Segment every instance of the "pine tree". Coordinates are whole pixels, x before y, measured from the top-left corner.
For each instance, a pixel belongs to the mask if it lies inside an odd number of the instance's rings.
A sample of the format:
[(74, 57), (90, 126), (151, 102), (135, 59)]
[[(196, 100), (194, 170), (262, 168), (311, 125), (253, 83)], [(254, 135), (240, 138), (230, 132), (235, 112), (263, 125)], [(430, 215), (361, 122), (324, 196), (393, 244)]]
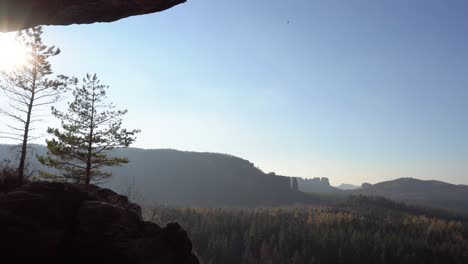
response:
[(10, 71), (0, 71), (1, 77), (0, 88), (9, 102), (8, 105), (0, 107), (0, 113), (12, 121), (7, 126), (9, 130), (0, 132), (0, 138), (6, 138), (20, 142), (20, 155), (18, 169), (18, 185), (22, 184), (24, 180), (26, 161), (28, 143), (32, 136), (33, 124), (41, 121), (41, 113), (37, 111), (58, 101), (61, 94), (66, 90), (67, 85), (76, 83), (76, 79), (60, 75), (56, 77), (50, 76), (53, 74), (49, 59), (60, 54), (60, 49), (43, 44), (41, 36), (43, 32), (41, 27), (35, 27), (24, 31), (20, 31), (17, 36), (18, 43), (26, 49), (27, 57), (25, 64)]
[(73, 92), (74, 101), (68, 104), (68, 112), (61, 112), (53, 107), (52, 114), (60, 120), (62, 129), (49, 128), (47, 132), (55, 138), (46, 141), (48, 150), (47, 156), (38, 157), (41, 163), (60, 171), (62, 175), (53, 175), (42, 172), (42, 176), (50, 176), (59, 177), (64, 180), (85, 184), (87, 189), (91, 182), (98, 183), (111, 176), (110, 172), (103, 171), (104, 167), (121, 165), (129, 162), (127, 158), (110, 156), (113, 149), (129, 147), (135, 140), (135, 134), (139, 133), (139, 130), (129, 130), (122, 128), (122, 118), (128, 111), (115, 110), (114, 104), (105, 102), (107, 98), (106, 93), (108, 86), (101, 84), (97, 76), (88, 74), (83, 80), (84, 84), (75, 88)]

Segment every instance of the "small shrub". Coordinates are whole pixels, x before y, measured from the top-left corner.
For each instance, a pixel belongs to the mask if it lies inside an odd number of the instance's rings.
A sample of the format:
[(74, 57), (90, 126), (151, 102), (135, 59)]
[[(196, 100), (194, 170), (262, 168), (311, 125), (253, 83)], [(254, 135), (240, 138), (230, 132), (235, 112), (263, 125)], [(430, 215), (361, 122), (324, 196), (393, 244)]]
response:
[(5, 162), (0, 163), (0, 192), (7, 192), (16, 188), (17, 182), (17, 169), (14, 165), (13, 167), (10, 162), (6, 161), (3, 161)]

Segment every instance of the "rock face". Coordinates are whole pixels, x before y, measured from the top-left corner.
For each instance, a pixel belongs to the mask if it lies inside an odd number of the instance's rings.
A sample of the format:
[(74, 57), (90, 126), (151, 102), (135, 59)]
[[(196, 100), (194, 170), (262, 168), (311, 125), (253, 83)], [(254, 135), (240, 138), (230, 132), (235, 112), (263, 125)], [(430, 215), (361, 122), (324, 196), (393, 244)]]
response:
[(326, 186), (330, 186), (330, 183), (328, 178), (324, 177), (322, 177), (320, 181), (321, 184)]
[(328, 178), (324, 177), (321, 178), (317, 177), (315, 178), (309, 179), (305, 179), (299, 178), (298, 180), (299, 186), (299, 190), (304, 192), (315, 193), (340, 193), (342, 190), (336, 188), (330, 185), (330, 182)]
[(192, 245), (185, 231), (176, 223), (170, 223), (162, 228), (153, 223), (143, 221), (140, 206), (129, 202), (127, 198), (108, 189), (95, 188), (87, 194), (80, 185), (52, 183), (34, 183), (14, 190), (8, 193), (0, 195), (0, 233), (1, 263), (60, 263), (101, 263), (133, 263), (166, 263), (195, 264), (199, 263), (197, 258), (192, 252)]
[(131, 16), (151, 13), (163, 11), (179, 4), (186, 2), (186, 0), (40, 0), (0, 0), (0, 32), (15, 31), (39, 25), (56, 25), (85, 24), (97, 22), (109, 22), (114, 21)]

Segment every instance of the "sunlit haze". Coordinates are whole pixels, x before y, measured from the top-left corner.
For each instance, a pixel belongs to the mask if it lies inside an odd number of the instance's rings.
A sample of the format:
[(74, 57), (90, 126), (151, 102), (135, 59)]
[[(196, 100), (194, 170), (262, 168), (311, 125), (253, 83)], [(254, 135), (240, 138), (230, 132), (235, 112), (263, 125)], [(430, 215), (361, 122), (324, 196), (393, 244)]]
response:
[[(44, 42), (61, 48), (62, 54), (51, 60), (55, 73), (82, 76), (88, 72), (96, 72), (103, 82), (111, 86), (109, 94), (116, 107), (129, 109), (125, 126), (143, 130), (134, 146), (144, 148), (160, 148), (227, 153), (247, 159), (265, 171), (290, 176), (313, 177), (329, 177), (332, 184), (374, 182), (404, 177), (439, 180), (468, 185), (468, 2), (424, 0), (375, 1), (245, 0), (232, 1), (204, 0), (191, 1), (162, 13), (125, 19), (114, 23), (44, 28)], [(11, 34), (0, 36), (0, 68), (21, 63), (21, 49), (12, 42)], [(43, 128), (57, 123), (47, 120)], [(44, 139), (35, 141), (44, 144)]]
[(11, 33), (0, 33), (0, 70), (11, 70), (16, 67), (23, 65), (26, 60), (26, 52), (25, 47), (21, 46), (15, 38), (15, 34)]

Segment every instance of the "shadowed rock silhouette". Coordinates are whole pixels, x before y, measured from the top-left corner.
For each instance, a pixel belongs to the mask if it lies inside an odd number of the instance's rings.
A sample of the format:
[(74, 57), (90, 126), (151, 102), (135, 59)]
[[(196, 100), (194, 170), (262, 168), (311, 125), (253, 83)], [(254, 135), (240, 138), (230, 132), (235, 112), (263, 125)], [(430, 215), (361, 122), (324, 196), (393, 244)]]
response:
[(186, 2), (186, 0), (116, 0), (64, 0), (60, 1), (54, 0), (45, 0), (41, 1), (33, 0), (0, 0), (0, 32), (15, 31), (41, 25), (56, 25), (87, 24), (97, 22), (110, 22), (131, 16), (146, 14), (163, 11), (179, 4)]
[(191, 264), (199, 263), (197, 258), (192, 252), (192, 245), (185, 231), (176, 223), (170, 223), (162, 228), (153, 223), (143, 221), (140, 207), (136, 204), (129, 202), (127, 198), (108, 189), (102, 189), (94, 186), (89, 193), (85, 192), (82, 185), (42, 182), (30, 184), (0, 195), (0, 231), (2, 254), (1, 259), (3, 263), (29, 263), (33, 262), (48, 263), (183, 263)]

